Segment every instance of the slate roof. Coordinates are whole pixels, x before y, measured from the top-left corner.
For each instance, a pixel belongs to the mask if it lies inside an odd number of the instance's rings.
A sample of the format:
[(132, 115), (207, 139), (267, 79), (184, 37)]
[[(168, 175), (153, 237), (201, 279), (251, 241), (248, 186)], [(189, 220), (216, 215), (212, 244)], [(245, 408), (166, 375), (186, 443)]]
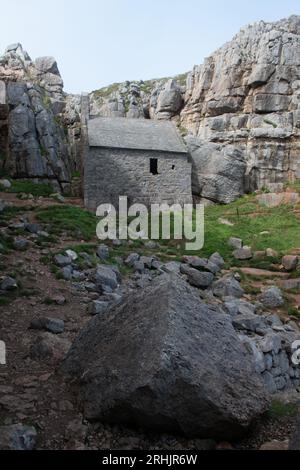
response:
[(90, 147), (101, 147), (145, 150), (164, 151), (178, 153), (188, 153), (183, 141), (178, 133), (174, 124), (167, 121), (158, 121), (146, 119), (110, 118), (103, 118), (102, 117), (92, 119), (88, 121), (88, 134)]

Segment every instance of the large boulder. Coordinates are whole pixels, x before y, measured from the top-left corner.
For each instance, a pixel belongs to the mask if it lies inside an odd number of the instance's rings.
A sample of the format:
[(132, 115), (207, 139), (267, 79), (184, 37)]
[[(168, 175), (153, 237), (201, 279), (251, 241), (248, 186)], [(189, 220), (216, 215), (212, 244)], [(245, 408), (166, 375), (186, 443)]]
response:
[(192, 166), (192, 190), (194, 195), (202, 198), (221, 203), (230, 203), (239, 197), (244, 194), (244, 177), (246, 170), (246, 164), (244, 160), (242, 152), (233, 146), (223, 147), (218, 144), (206, 142), (194, 137), (189, 136), (185, 139), (191, 156)]
[(266, 410), (268, 402), (261, 380), (254, 370), (254, 364), (245, 351), (232, 325), (230, 317), (202, 302), (196, 291), (178, 276), (165, 274), (159, 277), (141, 293), (134, 293), (105, 313), (92, 319), (75, 341), (61, 367), (62, 372), (78, 379), (86, 419), (133, 425), (160, 432), (183, 433), (190, 436), (200, 436), (227, 439), (240, 436), (246, 431), (254, 419)]

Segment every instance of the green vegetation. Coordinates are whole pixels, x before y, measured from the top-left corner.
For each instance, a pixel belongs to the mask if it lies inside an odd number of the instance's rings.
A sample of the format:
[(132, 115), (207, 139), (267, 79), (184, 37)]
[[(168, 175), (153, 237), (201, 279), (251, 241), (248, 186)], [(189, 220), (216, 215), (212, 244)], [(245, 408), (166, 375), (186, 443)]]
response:
[[(245, 262), (235, 260), (232, 256), (232, 249), (228, 244), (228, 239), (232, 236), (240, 238), (255, 251), (265, 250), (267, 248), (272, 248), (278, 252), (278, 258), (271, 258), (253, 259), (246, 262), (247, 266), (257, 267), (263, 269), (271, 269), (279, 263), (281, 255), (285, 254), (295, 247), (300, 247), (300, 223), (291, 206), (282, 206), (274, 208), (261, 207), (253, 194), (244, 197), (233, 203), (225, 206), (219, 205), (207, 207), (205, 211), (205, 243), (203, 249), (192, 253), (206, 257), (216, 251), (220, 252), (227, 262), (236, 266), (243, 266)], [(59, 206), (55, 205), (38, 211), (37, 218), (48, 226), (47, 230), (52, 234), (56, 235), (64, 232), (76, 239), (80, 238), (87, 241), (96, 240), (96, 231), (97, 217), (92, 213), (78, 207), (66, 205)], [(173, 240), (161, 240), (161, 249), (159, 255), (179, 259), (185, 252), (185, 241)], [(143, 241), (139, 240), (128, 248), (132, 251), (144, 247)], [(220, 223), (220, 218), (225, 218), (234, 225), (230, 226)], [(283, 226), (286, 234), (282, 236)], [(80, 251), (85, 251), (83, 247), (79, 247)], [(118, 250), (125, 250), (122, 245)]]
[(277, 128), (278, 126), (277, 124), (272, 121), (268, 119), (264, 119), (264, 121), (265, 123), (270, 125), (274, 128)]
[(33, 196), (40, 197), (38, 196), (48, 197), (54, 192), (53, 188), (50, 184), (42, 183), (35, 183), (31, 181), (21, 180), (10, 180), (12, 185), (12, 186), (4, 191), (12, 193), (17, 193), (32, 194)]
[(59, 205), (53, 205), (37, 211), (37, 219), (45, 224), (49, 233), (56, 235), (58, 235), (64, 232), (75, 239), (81, 238), (87, 241), (96, 237), (96, 229), (97, 219), (95, 215), (88, 211), (75, 206), (65, 205), (57, 206)]
[(297, 415), (298, 409), (297, 405), (293, 404), (288, 404), (284, 403), (279, 400), (273, 400), (270, 408), (268, 412), (268, 416), (271, 418), (276, 419), (284, 417), (293, 416)]

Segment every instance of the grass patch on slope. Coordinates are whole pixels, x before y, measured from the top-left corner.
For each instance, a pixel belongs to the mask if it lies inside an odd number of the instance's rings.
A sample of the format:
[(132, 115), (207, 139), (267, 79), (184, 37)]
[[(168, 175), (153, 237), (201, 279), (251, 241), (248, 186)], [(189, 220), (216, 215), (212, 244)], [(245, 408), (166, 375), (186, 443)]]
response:
[(75, 206), (67, 205), (53, 205), (37, 211), (37, 219), (44, 224), (50, 234), (58, 235), (65, 231), (70, 237), (76, 239), (83, 239), (87, 241), (95, 238), (97, 221), (98, 220), (94, 214), (88, 211)]
[(17, 180), (10, 180), (12, 186), (4, 191), (6, 192), (13, 193), (18, 193), (31, 194), (36, 197), (48, 197), (54, 192), (53, 188), (50, 184), (42, 183), (35, 183), (31, 181)]

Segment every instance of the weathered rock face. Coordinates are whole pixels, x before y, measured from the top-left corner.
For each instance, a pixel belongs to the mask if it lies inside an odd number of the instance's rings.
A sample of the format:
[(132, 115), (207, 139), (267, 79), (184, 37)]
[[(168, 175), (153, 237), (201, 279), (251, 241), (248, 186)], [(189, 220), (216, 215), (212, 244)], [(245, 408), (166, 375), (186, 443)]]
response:
[(184, 107), (181, 113), (181, 125), (202, 141), (213, 142), (224, 148), (225, 156), (229, 147), (234, 146), (239, 156), (246, 164), (244, 191), (252, 190), (275, 183), (299, 178), (299, 153), (300, 143), (299, 139), (300, 93), (300, 17), (294, 16), (276, 23), (259, 22), (242, 29), (237, 36), (207, 59), (202, 66), (196, 66), (188, 76)]
[(246, 170), (246, 165), (241, 151), (232, 145), (224, 147), (219, 144), (211, 142), (206, 142), (194, 137), (188, 136), (186, 142), (191, 156), (192, 168), (192, 193), (196, 196), (215, 202), (230, 203), (239, 197), (244, 194), (244, 178)]
[(65, 97), (63, 91), (63, 82), (60, 76), (55, 59), (50, 57), (38, 58), (34, 64), (19, 43), (7, 48), (6, 52), (0, 59), (1, 102), (0, 123), (0, 149), (2, 156), (1, 166), (14, 178), (27, 178), (52, 182), (58, 189), (64, 189), (70, 181), (73, 164), (69, 156), (69, 150), (66, 132), (62, 123), (62, 113), (65, 108)]
[(224, 438), (238, 436), (246, 430), (252, 421), (266, 409), (268, 403), (261, 380), (254, 370), (254, 364), (245, 351), (234, 330), (229, 316), (222, 314), (206, 305), (189, 285), (177, 276), (163, 275), (140, 293), (135, 293), (110, 310), (94, 318), (76, 340), (62, 365), (63, 372), (79, 377), (86, 418), (141, 426), (152, 430), (178, 432), (189, 435)]

